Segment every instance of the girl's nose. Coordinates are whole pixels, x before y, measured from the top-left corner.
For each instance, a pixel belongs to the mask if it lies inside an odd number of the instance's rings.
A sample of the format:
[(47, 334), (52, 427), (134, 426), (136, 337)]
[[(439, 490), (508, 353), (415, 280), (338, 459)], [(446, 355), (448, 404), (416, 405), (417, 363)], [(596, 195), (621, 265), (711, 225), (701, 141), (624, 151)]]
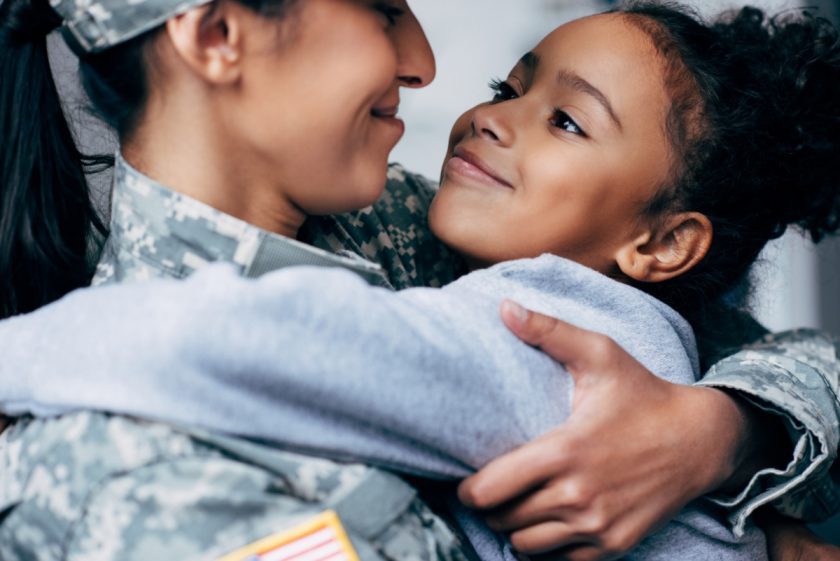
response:
[(506, 113), (505, 103), (501, 103), (493, 104), (490, 103), (477, 107), (473, 113), (472, 124), (473, 133), (478, 136), (501, 146), (510, 146), (513, 142), (515, 134), (508, 115)]

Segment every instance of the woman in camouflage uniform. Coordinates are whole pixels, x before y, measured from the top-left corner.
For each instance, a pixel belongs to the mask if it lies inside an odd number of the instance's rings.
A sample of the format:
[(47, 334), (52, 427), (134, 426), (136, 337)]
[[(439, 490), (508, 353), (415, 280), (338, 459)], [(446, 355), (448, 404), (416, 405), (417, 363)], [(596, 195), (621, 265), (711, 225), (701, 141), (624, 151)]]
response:
[[(424, 35), (406, 6), (345, 0), (139, 1), (56, 2), (52, 7), (44, 0), (12, 0), (2, 4), (2, 86), (5, 112), (2, 170), (5, 214), (3, 236), (5, 285), (4, 316), (29, 310), (88, 280), (85, 253), (91, 238), (92, 209), (80, 214), (76, 205), (86, 198), (82, 163), (101, 163), (79, 159), (52, 82), (46, 50), (46, 34), (57, 26), (80, 57), (81, 78), (97, 112), (118, 133), (121, 146), (115, 172), (115, 229), (100, 263), (98, 282), (184, 276), (204, 261), (221, 260), (269, 269), (321, 259), (337, 266), (367, 268), (361, 260), (329, 254), (293, 240), (308, 214), (346, 211), (372, 203), (382, 192), (389, 153), (404, 130), (395, 116), (400, 87), (421, 87), (430, 81), (435, 69)], [(250, 558), (249, 544), (274, 535), (274, 542), (255, 551), (273, 551), (329, 536), (315, 551), (334, 559), (466, 559), (456, 536), (417, 497), (410, 485), (379, 470), (292, 454), (238, 440), (214, 441), (189, 430), (102, 413), (84, 412), (48, 419), (21, 418), (3, 432), (0, 540), (0, 559), (213, 560), (240, 550), (234, 557)], [(136, 196), (145, 219), (140, 230), (127, 212), (123, 197)], [(131, 164), (177, 189), (156, 189)], [(275, 102), (295, 93), (312, 105), (293, 107)], [(29, 212), (55, 213), (46, 229)], [(129, 239), (140, 243), (129, 249), (118, 242)]]

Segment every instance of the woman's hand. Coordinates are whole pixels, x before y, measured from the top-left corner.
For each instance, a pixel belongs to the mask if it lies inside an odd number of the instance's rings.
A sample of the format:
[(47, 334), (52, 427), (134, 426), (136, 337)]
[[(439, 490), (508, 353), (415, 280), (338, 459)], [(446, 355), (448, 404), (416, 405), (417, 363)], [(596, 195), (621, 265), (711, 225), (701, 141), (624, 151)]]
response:
[(797, 521), (780, 517), (775, 517), (760, 523), (765, 531), (767, 538), (770, 561), (840, 561), (840, 548), (826, 543), (809, 530), (805, 524)]
[(486, 519), (493, 530), (510, 533), (513, 546), (522, 553), (532, 555), (550, 553), (552, 558), (585, 561), (618, 558), (695, 498), (721, 486), (744, 461), (745, 439), (750, 433), (750, 419), (736, 401), (718, 390), (672, 384), (653, 375), (609, 338), (526, 310), (508, 301), (502, 307), (502, 319), (516, 335), (563, 363), (576, 382), (572, 415), (560, 428), (494, 461), (460, 485), (460, 498), (467, 506), (486, 511)]

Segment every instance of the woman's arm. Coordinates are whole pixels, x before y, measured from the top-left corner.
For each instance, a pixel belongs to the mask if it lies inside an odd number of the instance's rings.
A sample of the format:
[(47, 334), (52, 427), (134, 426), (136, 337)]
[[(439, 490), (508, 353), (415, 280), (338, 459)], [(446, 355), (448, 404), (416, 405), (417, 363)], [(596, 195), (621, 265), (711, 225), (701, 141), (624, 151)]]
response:
[(836, 462), (840, 440), (840, 351), (840, 340), (814, 330), (800, 330), (773, 335), (717, 363), (698, 385), (719, 388), (738, 395), (751, 404), (753, 408), (780, 419), (785, 430), (774, 433), (776, 445), (781, 442), (793, 452), (781, 466), (765, 466), (746, 479), (747, 485), (728, 493), (728, 498), (718, 497), (718, 503), (731, 509), (731, 520), (737, 527), (761, 505), (770, 504), (783, 514), (805, 521), (821, 521), (840, 510), (840, 465)]
[[(758, 471), (773, 464), (799, 466), (773, 479), (764, 476), (765, 493), (741, 493), (741, 506), (733, 505), (733, 523), (742, 522), (761, 503), (788, 492), (775, 503), (803, 517), (824, 516), (839, 505), (836, 500), (813, 508), (811, 502), (820, 498), (836, 496), (838, 478), (827, 473), (837, 454), (837, 354), (830, 338), (809, 332), (782, 336), (783, 346), (766, 343), (720, 363), (698, 387), (679, 387), (658, 379), (608, 339), (511, 306), (504, 319), (518, 336), (565, 363), (577, 382), (573, 413), (565, 425), (551, 434), (493, 462), (460, 488), (465, 503), (488, 510), (493, 527), (511, 532), (522, 549), (549, 549), (583, 541), (596, 547), (577, 548), (578, 559), (602, 559), (605, 551), (626, 551), (651, 530), (693, 498), (720, 487), (733, 487), (752, 480), (753, 490), (763, 483)], [(768, 449), (794, 449), (784, 429), (791, 419), (804, 423), (792, 436), (797, 445), (793, 458), (779, 462)], [(803, 456), (820, 438), (828, 440), (817, 456)], [(762, 396), (763, 403), (777, 406), (760, 408), (740, 396)], [(804, 386), (790, 396), (785, 389)], [(796, 412), (809, 411), (800, 421)], [(790, 491), (797, 483), (804, 492)], [(597, 441), (599, 446), (582, 445)]]
[(799, 521), (778, 517), (761, 522), (767, 538), (770, 561), (838, 561), (840, 557), (840, 548), (827, 543), (811, 532), (805, 524)]

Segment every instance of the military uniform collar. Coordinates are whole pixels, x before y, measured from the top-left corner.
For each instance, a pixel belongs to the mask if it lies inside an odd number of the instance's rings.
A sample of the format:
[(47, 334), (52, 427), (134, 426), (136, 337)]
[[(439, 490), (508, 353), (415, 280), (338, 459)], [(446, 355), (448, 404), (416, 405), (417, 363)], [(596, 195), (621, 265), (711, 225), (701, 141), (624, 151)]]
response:
[(388, 286), (386, 276), (381, 267), (354, 254), (333, 254), (289, 238), (272, 233), (229, 215), (201, 202), (163, 186), (135, 169), (118, 153), (116, 157), (112, 209), (112, 240), (131, 255), (165, 270), (170, 276), (185, 277), (208, 263), (220, 261), (235, 264), (244, 276), (256, 277), (271, 271), (290, 266), (314, 266), (339, 267), (352, 270), (373, 284)]

